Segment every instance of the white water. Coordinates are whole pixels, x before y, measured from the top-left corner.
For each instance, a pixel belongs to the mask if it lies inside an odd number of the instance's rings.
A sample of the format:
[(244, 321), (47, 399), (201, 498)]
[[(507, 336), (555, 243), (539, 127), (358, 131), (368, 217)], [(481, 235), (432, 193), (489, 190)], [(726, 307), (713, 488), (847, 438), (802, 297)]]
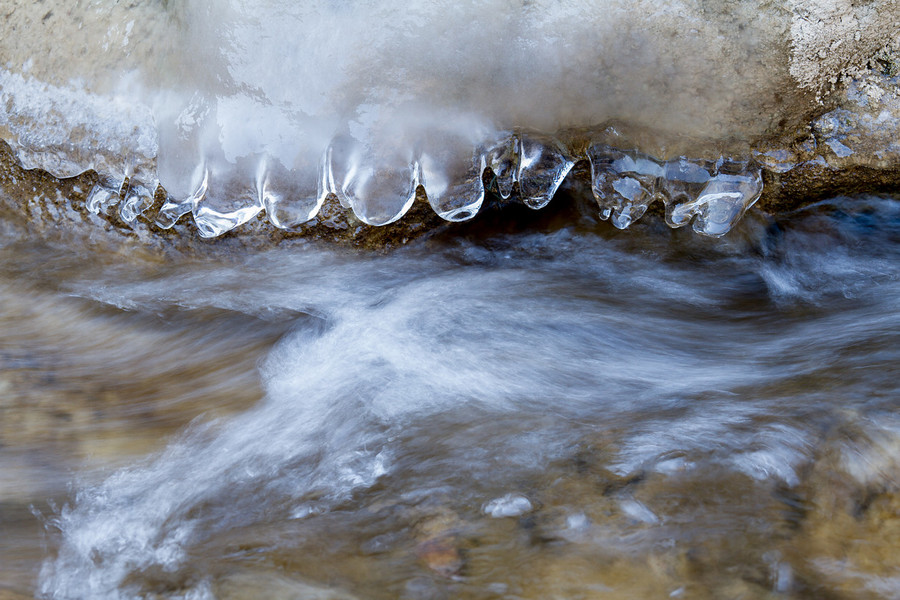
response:
[[(644, 552), (656, 542), (690, 546), (695, 536), (755, 535), (786, 509), (756, 520), (771, 489), (799, 490), (837, 428), (860, 426), (865, 434), (840, 451), (848, 477), (880, 486), (895, 474), (898, 307), (897, 202), (876, 199), (827, 205), (772, 229), (750, 225), (728, 245), (691, 247), (688, 237), (668, 245), (658, 231), (636, 243), (566, 230), (400, 253), (366, 262), (325, 252), (265, 252), (229, 265), (173, 265), (154, 277), (121, 265), (65, 278), (61, 291), (139, 314), (228, 310), (291, 324), (294, 329), (271, 348), (259, 369), (266, 396), (256, 407), (234, 417), (194, 424), (159, 454), (112, 474), (99, 484), (83, 483), (48, 527), (58, 533), (59, 555), (45, 559), (39, 589), (47, 599), (143, 598), (162, 585), (167, 598), (230, 597), (218, 588), (223, 565), (255, 565), (255, 548), (278, 555), (320, 539), (335, 570), (370, 544), (399, 544), (377, 524), (353, 525), (382, 510), (414, 512), (435, 503), (504, 519), (544, 507), (555, 484), (542, 477), (572, 477), (558, 466), (588, 439), (606, 440), (596, 459), (617, 476), (662, 480), (668, 495), (633, 497), (628, 488), (611, 496), (614, 524), (600, 524), (590, 507), (600, 496), (566, 496), (564, 525), (553, 525), (553, 511), (536, 513), (542, 526), (586, 552), (621, 535), (621, 552)], [(385, 589), (366, 591), (362, 597), (396, 597), (408, 582), (406, 569), (387, 566)], [(747, 497), (718, 501), (713, 480), (733, 477), (752, 483)], [(672, 494), (700, 495), (721, 506), (687, 514), (666, 504)], [(478, 598), (485, 581), (474, 574), (461, 591)], [(781, 552), (778, 539), (769, 539), (754, 553)], [(712, 479), (694, 490), (677, 482)], [(716, 518), (734, 524), (724, 534)]]

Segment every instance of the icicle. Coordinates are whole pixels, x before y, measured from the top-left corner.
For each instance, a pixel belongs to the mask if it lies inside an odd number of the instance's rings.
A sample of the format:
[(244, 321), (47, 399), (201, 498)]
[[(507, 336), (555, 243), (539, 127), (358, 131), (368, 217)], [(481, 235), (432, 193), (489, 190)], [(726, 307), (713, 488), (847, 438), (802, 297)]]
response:
[(217, 237), (247, 222), (263, 210), (256, 193), (241, 176), (243, 171), (229, 166), (217, 169), (206, 166), (201, 184), (192, 196), (192, 212), (195, 223), (202, 237)]
[(594, 145), (587, 151), (591, 167), (592, 191), (600, 209), (600, 218), (609, 219), (614, 226), (620, 229), (626, 228), (644, 214), (658, 192), (658, 180), (663, 174), (663, 167), (660, 163), (648, 156), (634, 151), (626, 152), (603, 145)]
[(461, 221), (473, 218), (483, 203), (485, 193), (482, 176), (486, 166), (486, 156), (480, 148), (474, 148), (472, 143), (466, 136), (446, 135), (432, 136), (425, 151), (420, 158), (422, 170), (422, 181), (431, 207), (439, 216), (449, 221)]
[(749, 167), (746, 162), (737, 162), (727, 161), (719, 166), (718, 172), (708, 183), (689, 209), (687, 203), (680, 208), (686, 213), (696, 214), (692, 227), (697, 233), (718, 238), (727, 233), (741, 218), (749, 207), (757, 201), (762, 191), (762, 181), (760, 169)]
[(129, 182), (128, 187), (123, 200), (118, 205), (118, 214), (121, 219), (127, 223), (132, 223), (153, 204), (153, 193), (145, 186), (136, 182)]
[(297, 226), (314, 218), (321, 208), (328, 193), (326, 183), (326, 155), (322, 155), (318, 164), (306, 165), (304, 169), (287, 170), (280, 162), (270, 159), (261, 161), (257, 176), (257, 192), (260, 204), (264, 206), (269, 219), (277, 228), (288, 229)]
[(418, 162), (412, 159), (411, 152), (381, 153), (349, 136), (341, 136), (332, 143), (328, 173), (328, 181), (344, 207), (352, 207), (357, 218), (370, 225), (386, 225), (402, 217), (413, 204), (420, 178)]
[(517, 176), (519, 165), (519, 145), (518, 138), (511, 134), (503, 134), (500, 140), (494, 143), (488, 152), (487, 162), (494, 174), (494, 180), (493, 184), (496, 188), (499, 195), (505, 199), (511, 195)]
[(553, 142), (545, 144), (538, 140), (526, 135), (519, 135), (519, 165), (517, 171), (517, 177), (521, 199), (529, 208), (540, 209), (547, 205), (570, 170), (574, 166), (574, 162), (560, 144)]

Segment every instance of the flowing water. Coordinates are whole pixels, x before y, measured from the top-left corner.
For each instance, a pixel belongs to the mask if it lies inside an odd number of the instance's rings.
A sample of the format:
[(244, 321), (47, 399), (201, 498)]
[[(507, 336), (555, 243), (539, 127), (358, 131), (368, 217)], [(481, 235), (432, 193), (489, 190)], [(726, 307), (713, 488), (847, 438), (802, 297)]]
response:
[[(900, 599), (900, 200), (886, 196), (838, 197), (777, 217), (751, 209), (767, 185), (794, 169), (896, 169), (899, 79), (889, 69), (847, 89), (852, 102), (830, 112), (816, 103), (842, 74), (897, 37), (897, 0), (666, 0), (363, 0), (161, 0), (3, 1), (0, 24), (0, 600), (174, 600), (734, 598)], [(406, 214), (402, 237), (383, 254), (312, 242), (306, 228), (390, 223)], [(431, 222), (406, 211), (423, 199), (449, 224), (422, 235)]]
[(0, 467), (0, 598), (86, 598), (893, 598), (900, 597), (900, 413), (900, 204), (892, 198), (838, 198), (774, 220), (755, 213), (726, 237), (713, 241), (648, 218), (623, 233), (587, 215), (544, 219), (510, 232), (471, 229), (466, 235), (420, 242), (387, 255), (362, 255), (310, 245), (199, 259), (96, 251), (95, 245), (41, 241), (9, 226), (0, 240), (2, 313)]

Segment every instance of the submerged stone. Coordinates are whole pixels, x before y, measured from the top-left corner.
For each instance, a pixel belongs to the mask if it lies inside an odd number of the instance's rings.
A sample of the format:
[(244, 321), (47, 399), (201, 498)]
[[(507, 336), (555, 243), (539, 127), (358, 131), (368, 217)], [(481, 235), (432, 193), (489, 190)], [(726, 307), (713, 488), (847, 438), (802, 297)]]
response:
[(888, 418), (882, 424), (868, 423), (868, 432), (856, 426), (837, 428), (800, 490), (804, 511), (797, 536), (786, 543), (784, 553), (797, 574), (816, 588), (838, 590), (850, 597), (893, 597), (900, 584), (900, 565), (896, 558), (900, 549), (900, 448), (900, 438), (894, 419)]

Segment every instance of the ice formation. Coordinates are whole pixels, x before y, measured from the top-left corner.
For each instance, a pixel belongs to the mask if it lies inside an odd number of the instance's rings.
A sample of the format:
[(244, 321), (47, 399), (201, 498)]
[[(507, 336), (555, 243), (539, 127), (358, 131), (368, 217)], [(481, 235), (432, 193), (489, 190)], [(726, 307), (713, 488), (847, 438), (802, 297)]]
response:
[[(158, 184), (169, 196), (153, 219), (164, 228), (190, 212), (202, 237), (216, 237), (264, 212), (275, 227), (290, 229), (314, 218), (330, 193), (366, 224), (383, 225), (401, 218), (412, 204), (421, 185), (436, 214), (450, 221), (471, 219), (484, 203), (486, 171), (495, 192), (505, 198), (513, 194), (532, 209), (545, 206), (577, 160), (589, 160), (600, 215), (622, 229), (640, 217), (654, 199), (666, 203), (667, 223), (715, 236), (725, 233), (761, 193), (761, 179), (749, 145), (807, 116), (823, 75), (812, 73), (819, 47), (809, 43), (809, 19), (840, 20), (832, 36), (847, 66), (884, 42), (899, 11), (895, 0), (879, 0), (857, 8), (849, 0), (727, 3), (698, 0), (587, 0), (573, 4), (549, 0), (466, 0), (462, 2), (378, 0), (357, 2), (216, 0), (212, 2), (139, 0), (124, 6), (111, 0), (94, 0), (55, 11), (39, 3), (11, 0), (0, 50), (7, 61), (0, 69), (0, 137), (10, 143), (23, 165), (66, 177), (94, 168), (101, 177), (87, 204), (90, 211), (115, 210), (122, 221), (133, 222), (152, 205)], [(611, 122), (654, 134), (638, 142), (610, 141)]]

